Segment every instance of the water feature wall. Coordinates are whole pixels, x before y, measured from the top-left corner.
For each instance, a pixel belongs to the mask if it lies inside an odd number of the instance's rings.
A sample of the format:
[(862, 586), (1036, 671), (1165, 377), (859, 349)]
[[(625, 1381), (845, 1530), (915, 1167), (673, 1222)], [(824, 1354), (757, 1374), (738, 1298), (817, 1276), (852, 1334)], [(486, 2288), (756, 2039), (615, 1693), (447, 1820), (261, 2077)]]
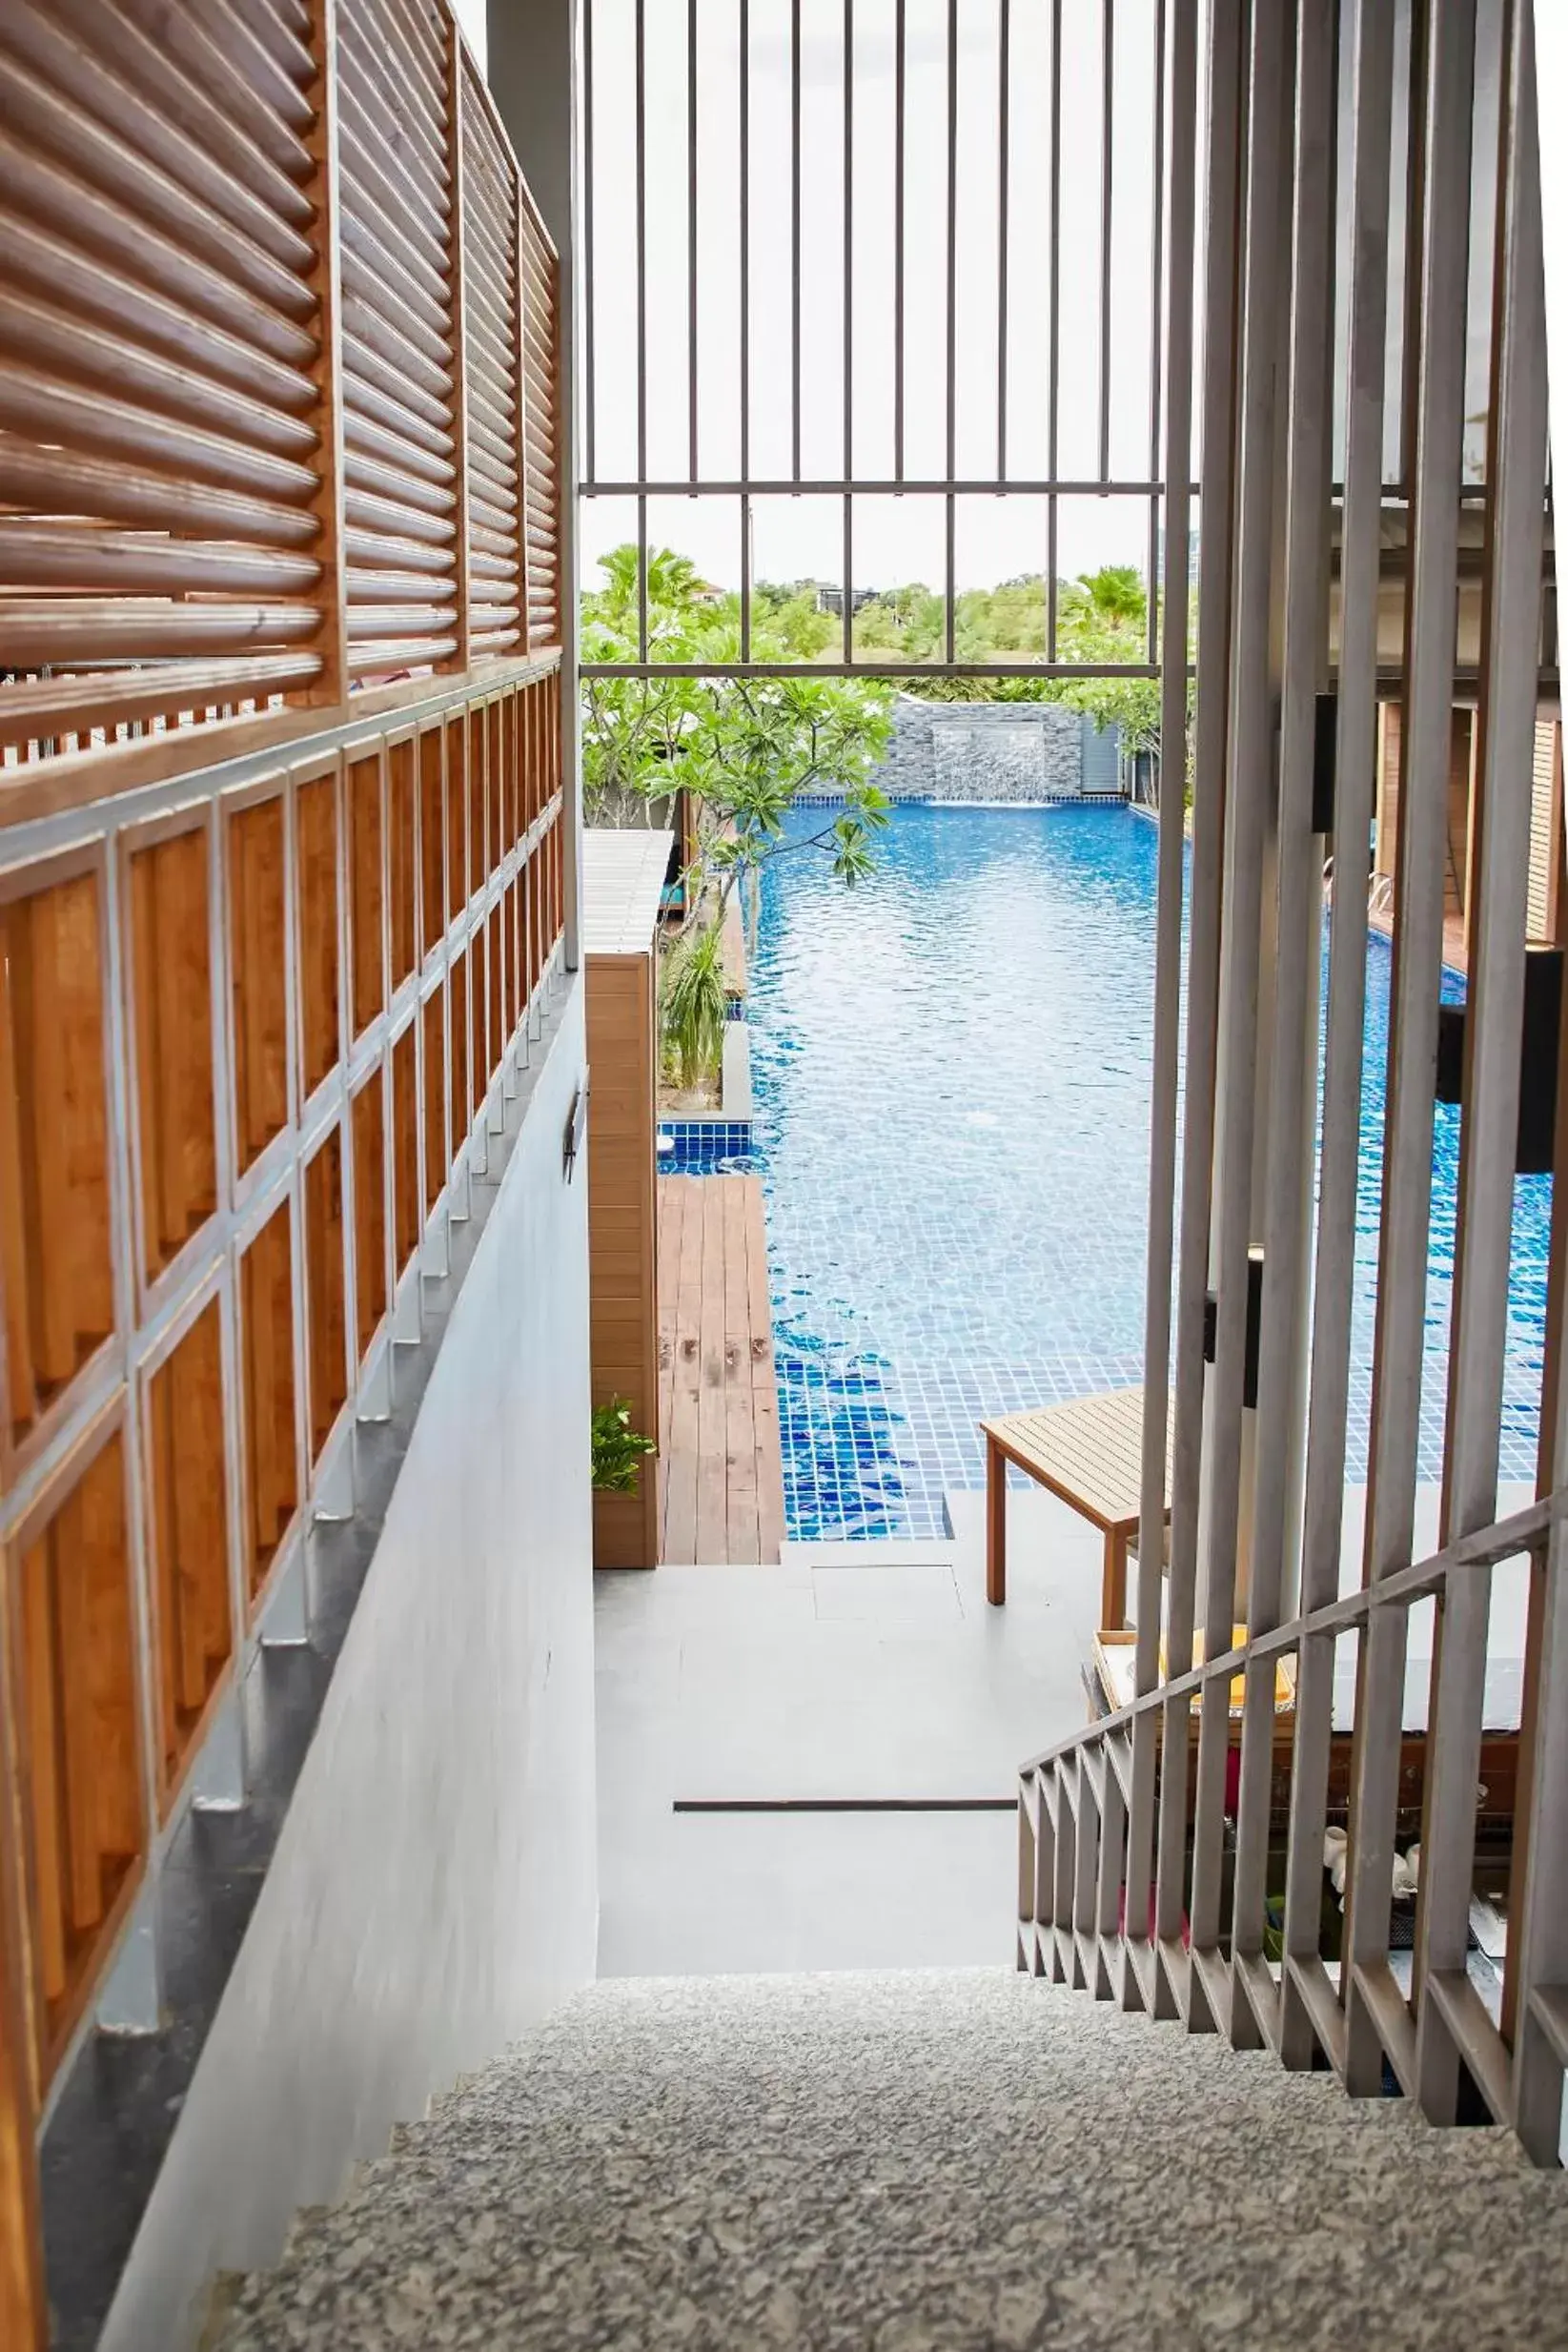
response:
[(1026, 804), (1115, 791), (1118, 787), (1118, 744), (1114, 728), (1097, 734), (1092, 722), (1074, 710), (1056, 704), (937, 703), (901, 693), (896, 706), (894, 736), (877, 780), (884, 790), (896, 799)]

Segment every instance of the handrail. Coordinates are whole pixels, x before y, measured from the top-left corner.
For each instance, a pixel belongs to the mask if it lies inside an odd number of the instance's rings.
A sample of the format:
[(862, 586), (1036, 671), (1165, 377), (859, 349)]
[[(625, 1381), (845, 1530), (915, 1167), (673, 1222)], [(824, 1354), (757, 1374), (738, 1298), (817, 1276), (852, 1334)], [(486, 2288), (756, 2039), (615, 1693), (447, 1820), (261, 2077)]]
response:
[(1027, 1760), (1019, 1769), (1024, 1776), (1088, 1744), (1094, 1744), (1173, 1702), (1197, 1696), (1210, 1685), (1235, 1681), (1252, 1660), (1273, 1660), (1296, 1650), (1310, 1638), (1353, 1630), (1381, 1606), (1405, 1606), (1438, 1590), (1457, 1568), (1485, 1567), (1540, 1545), (1552, 1528), (1568, 1514), (1568, 1488), (1563, 1488), (1488, 1528), (1458, 1539), (1424, 1560), (1249, 1638), (1247, 1642), (1158, 1685), (1122, 1708)]
[[(1555, 1942), (1564, 1868), (1565, 1799), (1558, 1770), (1568, 1735), (1568, 1486), (1394, 1573), (1281, 1624), (1154, 1687), (1028, 1760), (1020, 1769), (1019, 1966), (1251, 2046), (1269, 2045), (1288, 2067), (1307, 2066), (1319, 2050), (1354, 2095), (1377, 2089), (1384, 2064), (1435, 2122), (1457, 2119), (1458, 2076), (1434, 2075), (1434, 2035), (1467, 2071), (1491, 2119), (1515, 2129), (1537, 2162), (1555, 2162), (1567, 2047), (1568, 1987)], [(1449, 1729), (1465, 1736), (1467, 1689), (1436, 1676), (1426, 1731), (1407, 1735), (1400, 1714), (1360, 1687), (1352, 1737), (1364, 1768), (1346, 1782), (1347, 1852), (1378, 1831), (1378, 1813), (1364, 1829), (1360, 1794), (1368, 1754), (1422, 1784), (1424, 1801), (1413, 1982), (1404, 1988), (1386, 1960), (1356, 1953), (1348, 1918), (1338, 1970), (1320, 1954), (1320, 1899), (1298, 1906), (1287, 1895), (1277, 1953), (1268, 1956), (1261, 1878), (1252, 1903), (1239, 1876), (1207, 1930), (1186, 1915), (1210, 1846), (1225, 1835), (1219, 1807), (1189, 1813), (1187, 1754), (1197, 1703), (1210, 1756), (1239, 1744), (1241, 1788), (1268, 1773), (1267, 1810), (1289, 1810), (1283, 1884), (1320, 1886), (1325, 1854), (1304, 1850), (1321, 1835), (1333, 1745), (1333, 1645), (1342, 1633), (1365, 1633), (1386, 1614), (1402, 1662), (1409, 1608), (1433, 1595), (1448, 1614), (1455, 1579), (1487, 1579), (1494, 1565), (1523, 1553), (1545, 1584), (1532, 1618), (1523, 1681), (1534, 1692), (1519, 1736), (1537, 1738), (1544, 1769), (1516, 1760), (1508, 1973), (1497, 2019), (1463, 1970), (1423, 1963), (1422, 1915), (1440, 1893), (1469, 1900), (1475, 1829), (1446, 1829), (1434, 1814), (1427, 1787), (1444, 1769)], [(1152, 1717), (1159, 1854), (1191, 1851), (1181, 1869), (1180, 1934), (1156, 1930), (1153, 1891), (1129, 1841), (1138, 1725)], [(1275, 1668), (1287, 1657), (1298, 1665), (1292, 1708), (1279, 1713)], [(1483, 1628), (1488, 1586), (1466, 1622)], [(1209, 1736), (1216, 1700), (1218, 1750)], [(1492, 1769), (1510, 1769), (1501, 1745)], [(1239, 1728), (1232, 1693), (1242, 1683)]]
[(426, 674), (456, 676), (560, 650), (561, 631), (559, 259), (447, 0), (309, 0), (274, 42), (219, 13), (169, 25), (149, 0), (18, 0), (0, 23), (0, 75), (21, 212), (0, 349), (0, 776), (154, 739), (172, 768), (202, 758), (187, 739), (235, 715), (254, 723), (306, 707), (330, 719), (369, 685)]

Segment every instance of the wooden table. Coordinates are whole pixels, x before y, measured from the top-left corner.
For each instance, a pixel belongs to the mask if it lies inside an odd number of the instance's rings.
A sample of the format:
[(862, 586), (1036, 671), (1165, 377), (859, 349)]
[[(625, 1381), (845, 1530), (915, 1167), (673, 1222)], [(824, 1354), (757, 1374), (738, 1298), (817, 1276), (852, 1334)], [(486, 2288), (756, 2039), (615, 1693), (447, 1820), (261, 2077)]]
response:
[[(1008, 1465), (1015, 1465), (1104, 1534), (1101, 1626), (1118, 1631), (1126, 1623), (1128, 1551), (1139, 1523), (1144, 1391), (1141, 1385), (1094, 1394), (1051, 1407), (980, 1422), (987, 1443), (987, 1597), (996, 1606), (1006, 1600), (1006, 1504)], [(1169, 1504), (1169, 1448), (1166, 1508)]]

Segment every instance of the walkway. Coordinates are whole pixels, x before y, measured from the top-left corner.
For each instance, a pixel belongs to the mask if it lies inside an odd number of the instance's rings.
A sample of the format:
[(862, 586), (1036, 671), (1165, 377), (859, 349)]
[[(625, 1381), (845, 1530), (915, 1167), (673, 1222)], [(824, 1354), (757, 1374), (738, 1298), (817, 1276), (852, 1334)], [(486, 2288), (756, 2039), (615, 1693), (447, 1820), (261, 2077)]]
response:
[(761, 1182), (753, 1176), (662, 1176), (658, 1182), (660, 1335), (660, 1442), (664, 1467), (661, 1561), (667, 1564), (777, 1563), (784, 1527), (783, 1476)]

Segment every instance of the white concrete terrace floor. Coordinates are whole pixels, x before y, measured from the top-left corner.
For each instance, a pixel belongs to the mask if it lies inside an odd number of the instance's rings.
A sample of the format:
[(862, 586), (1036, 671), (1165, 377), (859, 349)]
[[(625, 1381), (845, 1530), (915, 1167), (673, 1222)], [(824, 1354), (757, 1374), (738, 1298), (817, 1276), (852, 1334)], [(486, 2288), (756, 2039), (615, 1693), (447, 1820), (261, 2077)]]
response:
[[(678, 1566), (596, 1578), (601, 1976), (1009, 1965), (1016, 1897), (1015, 1772), (1024, 1759), (1081, 1727), (1089, 1717), (1084, 1680), (1100, 1598), (1101, 1538), (1039, 1489), (1008, 1490), (1008, 1602), (995, 1610), (984, 1599), (984, 1494), (948, 1494), (954, 1538), (927, 1542), (786, 1545), (781, 1566)], [(1499, 1728), (1517, 1725), (1527, 1592), (1526, 1564), (1517, 1559), (1493, 1575), (1486, 1720)], [(988, 1811), (676, 1812), (676, 1803), (804, 1799), (1005, 1799)], [(1428, 1601), (1411, 1612), (1404, 1722), (1424, 1727), (1430, 1691), (1434, 1610)], [(1365, 1487), (1346, 1488), (1341, 1588), (1360, 1583)], [(1335, 1725), (1350, 1727), (1355, 1691), (1354, 1636), (1343, 1636), (1335, 1656)], [(1436, 1549), (1438, 1487), (1416, 1489), (1415, 1557)], [(1502, 1519), (1530, 1501), (1528, 1486), (1504, 1483), (1497, 1503)]]
[[(1015, 1771), (1024, 1758), (1087, 1721), (1082, 1673), (1098, 1614), (1102, 1539), (1044, 1493), (1009, 1495), (1008, 1604), (995, 1610), (984, 1599), (984, 1494), (951, 1496), (955, 1540), (786, 1546), (780, 1567), (686, 1565), (597, 1577), (601, 1976), (1008, 1964), (1011, 1960), (1016, 1880)], [(676, 1813), (678, 1800), (979, 1798), (1008, 1800), (1008, 1810), (921, 1812)]]

